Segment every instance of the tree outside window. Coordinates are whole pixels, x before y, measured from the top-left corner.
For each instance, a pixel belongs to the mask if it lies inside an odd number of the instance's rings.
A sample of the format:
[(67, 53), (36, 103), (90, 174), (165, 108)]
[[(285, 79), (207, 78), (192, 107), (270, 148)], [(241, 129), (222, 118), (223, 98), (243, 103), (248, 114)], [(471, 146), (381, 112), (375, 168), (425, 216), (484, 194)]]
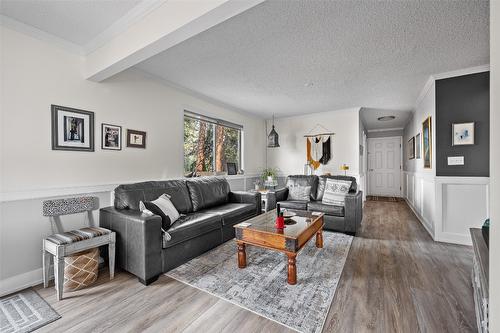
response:
[(241, 139), (242, 133), (241, 129), (223, 125), (213, 121), (207, 121), (186, 115), (184, 118), (184, 170), (186, 175), (194, 174), (201, 175), (222, 174), (227, 173), (227, 162), (236, 163), (239, 169), (241, 169)]

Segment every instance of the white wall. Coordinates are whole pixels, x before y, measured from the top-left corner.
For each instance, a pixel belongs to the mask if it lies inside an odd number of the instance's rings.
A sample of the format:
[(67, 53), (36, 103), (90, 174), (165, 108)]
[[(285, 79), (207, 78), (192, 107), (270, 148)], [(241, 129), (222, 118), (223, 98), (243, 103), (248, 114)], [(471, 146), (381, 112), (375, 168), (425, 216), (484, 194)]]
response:
[(490, 162), (491, 191), (490, 204), (491, 208), (490, 215), (492, 223), (490, 234), (490, 276), (489, 281), (491, 281), (489, 290), (490, 294), (490, 311), (489, 315), (490, 323), (490, 332), (496, 332), (500, 331), (500, 284), (495, 282), (500, 281), (500, 263), (497, 257), (500, 253), (500, 217), (500, 175), (500, 134), (498, 130), (500, 127), (500, 28), (500, 2), (493, 0), (490, 4), (490, 15), (491, 19), (490, 30), (491, 41), (490, 46), (491, 58), (490, 85), (490, 126)]
[[(344, 172), (340, 170), (340, 166), (345, 163), (351, 167), (347, 174), (359, 177), (359, 108), (346, 109), (328, 112), (315, 113), (301, 116), (297, 116), (275, 119), (275, 128), (279, 135), (280, 148), (268, 148), (267, 153), (268, 167), (278, 167), (282, 174), (288, 175), (295, 174), (303, 174), (303, 169), (306, 162), (306, 140), (303, 135), (309, 134), (314, 127), (319, 124), (335, 134), (332, 138), (332, 144), (331, 151), (332, 157), (330, 161), (327, 165), (321, 165), (315, 173), (319, 175), (328, 172), (335, 174), (343, 174)], [(268, 129), (271, 129), (272, 121), (268, 120)]]
[[(471, 245), (469, 227), (481, 227), (481, 222), (489, 216), (489, 177), (436, 177), (435, 164), (436, 157), (435, 144), (436, 140), (435, 125), (436, 112), (435, 103), (435, 78), (431, 77), (421, 94), (412, 117), (404, 130), (403, 145), (404, 149), (403, 156), (404, 161), (403, 192), (407, 202), (434, 240), (438, 241)], [(432, 169), (423, 168), (423, 158), (408, 160), (407, 143), (410, 138), (422, 132), (422, 123), (428, 116), (432, 116)], [(469, 69), (461, 70), (460, 75), (469, 74)], [(445, 75), (437, 75), (442, 79)], [(478, 69), (470, 69), (474, 72)]]
[[(64, 195), (68, 196), (80, 193), (99, 196), (102, 207), (110, 205), (110, 191), (119, 183), (180, 177), (183, 173), (183, 110), (187, 109), (224, 119), (244, 126), (244, 165), (247, 174), (257, 173), (265, 164), (265, 123), (263, 119), (234, 111), (198, 98), (170, 87), (137, 70), (129, 70), (100, 83), (84, 80), (82, 74), (82, 59), (36, 39), (2, 27), (1, 32), (1, 89), (1, 187), (0, 279), (2, 283), (1, 291), (12, 283), (32, 283), (39, 274), (41, 263), (41, 239), (51, 232), (48, 220), (41, 216), (41, 202), (44, 198)], [(51, 103), (95, 112), (95, 152), (72, 152), (51, 150)], [(147, 149), (135, 149), (123, 147), (123, 151), (104, 151), (100, 149), (100, 126), (102, 122), (120, 125), (124, 130), (128, 128), (147, 131)], [(242, 187), (241, 180), (235, 179), (235, 186)], [(67, 226), (74, 227), (79, 224), (75, 222)]]

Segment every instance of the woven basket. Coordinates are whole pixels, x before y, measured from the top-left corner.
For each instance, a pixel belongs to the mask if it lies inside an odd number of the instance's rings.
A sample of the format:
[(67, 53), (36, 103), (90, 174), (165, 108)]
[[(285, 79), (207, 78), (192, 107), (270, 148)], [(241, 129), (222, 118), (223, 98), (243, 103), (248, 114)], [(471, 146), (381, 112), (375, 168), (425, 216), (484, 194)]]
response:
[(99, 248), (94, 248), (89, 250), (84, 251), (65, 257), (64, 282), (64, 291), (75, 291), (87, 287), (96, 281), (98, 274), (99, 252)]

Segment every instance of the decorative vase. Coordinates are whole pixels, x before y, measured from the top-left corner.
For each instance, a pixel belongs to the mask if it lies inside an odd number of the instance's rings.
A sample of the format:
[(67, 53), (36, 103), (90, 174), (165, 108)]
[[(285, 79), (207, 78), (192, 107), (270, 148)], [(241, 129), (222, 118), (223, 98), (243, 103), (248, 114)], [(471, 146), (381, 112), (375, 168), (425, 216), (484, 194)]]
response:
[(273, 177), (271, 176), (267, 176), (267, 181), (270, 183), (274, 182), (273, 181)]

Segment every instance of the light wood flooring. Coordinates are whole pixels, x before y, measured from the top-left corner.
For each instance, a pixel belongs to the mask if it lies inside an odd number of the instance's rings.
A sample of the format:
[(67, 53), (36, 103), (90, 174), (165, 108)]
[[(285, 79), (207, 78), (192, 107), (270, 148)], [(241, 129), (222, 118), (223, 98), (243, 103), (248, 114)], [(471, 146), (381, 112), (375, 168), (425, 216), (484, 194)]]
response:
[[(333, 302), (322, 332), (475, 332), (475, 318), (470, 274), (472, 263), (472, 251), (470, 247), (433, 242), (430, 237), (404, 202), (388, 202), (366, 201), (362, 230), (354, 240)], [(40, 329), (39, 332), (264, 332), (293, 332), (283, 326), (223, 300), (164, 276), (148, 287), (143, 286), (130, 274), (120, 271), (113, 281), (109, 281), (107, 273), (103, 271), (96, 285), (88, 289), (66, 294), (63, 301), (57, 302), (53, 288), (34, 287), (63, 317)]]

